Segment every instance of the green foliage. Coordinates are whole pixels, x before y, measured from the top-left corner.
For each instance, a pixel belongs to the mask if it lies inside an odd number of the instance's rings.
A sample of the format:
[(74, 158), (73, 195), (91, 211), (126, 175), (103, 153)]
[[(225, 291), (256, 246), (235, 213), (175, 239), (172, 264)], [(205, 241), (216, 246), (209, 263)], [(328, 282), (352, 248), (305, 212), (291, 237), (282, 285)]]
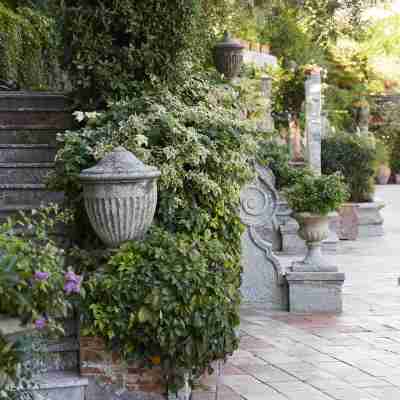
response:
[(375, 140), (375, 149), (376, 153), (375, 160), (376, 165), (378, 166), (382, 164), (387, 165), (389, 161), (389, 153), (388, 149), (386, 145), (383, 141), (379, 140)]
[(390, 152), (396, 145), (397, 138), (400, 136), (400, 105), (395, 103), (390, 102), (386, 102), (381, 104), (377, 101), (374, 105), (372, 112), (373, 117), (376, 123), (371, 125), (371, 130), (373, 131), (375, 138), (385, 144), (385, 145)]
[(364, 138), (349, 134), (341, 134), (323, 139), (322, 144), (322, 169), (323, 173), (328, 174), (339, 172), (344, 176), (350, 191), (350, 201), (355, 202), (367, 202), (372, 200), (372, 196), (374, 192), (374, 169), (376, 157), (376, 151), (373, 143), (369, 138)]
[[(0, 252), (2, 256), (0, 267), (0, 313), (18, 317), (23, 325), (35, 322), (37, 329), (45, 329), (54, 333), (63, 333), (63, 329), (59, 324), (59, 319), (67, 316), (71, 309), (75, 299), (73, 295), (68, 297), (65, 290), (66, 257), (64, 251), (56, 241), (55, 236), (59, 231), (61, 223), (65, 227), (71, 220), (71, 214), (67, 211), (62, 211), (56, 205), (32, 211), (31, 215), (22, 213), (17, 217), (11, 218), (4, 224), (0, 225)], [(32, 371), (38, 372), (38, 365), (32, 364), (39, 356), (40, 351), (36, 345), (30, 340), (22, 346), (22, 342), (12, 343), (2, 335), (0, 330), (0, 400), (32, 400)]]
[[(18, 221), (10, 219), (7, 223), (0, 226), (0, 251), (3, 256), (2, 260), (7, 267), (1, 269), (6, 279), (0, 280), (0, 295), (2, 299), (0, 307), (0, 312), (20, 317), (24, 322), (33, 321), (42, 318), (45, 314), (48, 325), (52, 325), (56, 321), (51, 317), (55, 315), (59, 317), (67, 315), (68, 308), (63, 291), (65, 267), (64, 251), (56, 244), (50, 233), (54, 234), (56, 221), (71, 219), (65, 212), (59, 212), (58, 206), (33, 211), (33, 216), (21, 215)], [(48, 279), (42, 281), (33, 279), (37, 271), (48, 273)]]
[(265, 19), (265, 23), (262, 27), (259, 38), (262, 43), (269, 43), (271, 47), (271, 52), (286, 63), (292, 61), (296, 62), (299, 66), (309, 63), (314, 63), (321, 64), (324, 58), (324, 53), (318, 43), (314, 39), (305, 22), (304, 17), (299, 9), (283, 7), (275, 11), (276, 15), (271, 15)]
[(222, 241), (217, 238), (209, 231), (195, 237), (182, 233), (173, 234), (161, 228), (154, 228), (144, 242), (132, 242), (125, 245), (109, 260), (104, 272), (92, 276), (88, 283), (88, 296), (86, 300), (87, 318), (84, 324), (88, 327), (86, 334), (107, 337), (122, 353), (125, 359), (147, 360), (150, 364), (152, 359), (159, 358), (170, 389), (179, 389), (183, 383), (182, 378), (185, 372), (190, 372), (192, 376), (200, 376), (209, 366), (212, 361), (224, 359), (236, 349), (238, 342), (233, 328), (239, 324), (238, 312), (239, 296), (238, 290), (239, 278), (236, 255), (227, 253)]
[(296, 181), (294, 185), (284, 191), (284, 194), (290, 208), (297, 213), (309, 212), (309, 213), (325, 215), (330, 212), (338, 210), (343, 203), (350, 197), (343, 176), (339, 174), (333, 174), (331, 175), (323, 175), (319, 176), (307, 175)]
[(54, 0), (59, 6), (63, 27), (67, 58), (66, 63), (70, 73), (73, 85), (86, 107), (98, 108), (105, 105), (105, 101), (111, 98), (119, 99), (137, 90), (137, 82), (151, 84), (155, 78), (169, 84), (185, 81), (185, 74), (188, 64), (201, 64), (210, 58), (211, 43), (215, 41), (215, 29), (224, 18), (223, 11), (229, 2), (222, 0), (205, 1), (201, 0), (150, 0), (107, 2), (67, 0), (66, 1)]
[(38, 386), (33, 376), (41, 372), (45, 358), (44, 336), (36, 332), (20, 336), (12, 341), (10, 341), (2, 335), (0, 330), (0, 400), (34, 400), (35, 397), (33, 392)]
[(54, 65), (57, 61), (57, 52), (51, 45), (54, 26), (52, 20), (34, 8), (26, 7), (18, 7), (14, 11), (6, 5), (0, 3), (0, 79), (16, 81), (22, 88), (29, 89), (37, 89), (42, 90), (49, 87), (54, 77), (52, 76)]
[(392, 170), (392, 172), (396, 173), (400, 173), (400, 131), (395, 138), (392, 149), (391, 148), (390, 161), (390, 166)]
[[(230, 86), (211, 86), (204, 80), (196, 78), (180, 88), (176, 95), (165, 89), (111, 104), (107, 111), (89, 120), (84, 129), (60, 135), (60, 150), (56, 158), (62, 164), (53, 181), (57, 188), (63, 190), (79, 217), (81, 234), (84, 229), (81, 187), (77, 177), (81, 170), (92, 166), (110, 150), (122, 145), (148, 164), (158, 167), (163, 173), (158, 183), (159, 193), (154, 229), (144, 242), (123, 247), (109, 262), (104, 273), (92, 278), (86, 288), (87, 299), (82, 310), (86, 317), (85, 327), (104, 337), (114, 348), (123, 350), (127, 356), (148, 359), (150, 350), (161, 356), (164, 370), (170, 385), (179, 386), (184, 369), (190, 367), (197, 374), (216, 359), (231, 353), (237, 344), (232, 331), (238, 321), (239, 290), (241, 269), (240, 245), (243, 228), (237, 213), (241, 188), (254, 177), (251, 163), (258, 149), (258, 131), (254, 122), (240, 119), (236, 106), (237, 94)], [(87, 230), (79, 241), (80, 247), (86, 246), (86, 255), (93, 251), (94, 234)]]
[(376, 79), (376, 75), (373, 70), (368, 59), (351, 41), (341, 40), (336, 45), (330, 47), (327, 60), (328, 75), (324, 98), (324, 106), (328, 113), (330, 121), (337, 131), (357, 132), (357, 111), (362, 107), (368, 107), (371, 102), (369, 95), (372, 91), (371, 84)]
[(0, 400), (33, 400), (33, 394), (31, 390), (33, 386), (32, 377), (32, 372), (23, 362), (24, 353), (19, 343), (10, 342), (4, 337), (0, 334)]
[(268, 166), (274, 174), (276, 180), (275, 183), (275, 187), (279, 190), (294, 185), (297, 181), (302, 179), (305, 175), (310, 175), (311, 171), (307, 168), (294, 167), (290, 165), (290, 154), (286, 145), (280, 145), (275, 142), (269, 140), (260, 142), (259, 150), (257, 156), (258, 161), (263, 165)]

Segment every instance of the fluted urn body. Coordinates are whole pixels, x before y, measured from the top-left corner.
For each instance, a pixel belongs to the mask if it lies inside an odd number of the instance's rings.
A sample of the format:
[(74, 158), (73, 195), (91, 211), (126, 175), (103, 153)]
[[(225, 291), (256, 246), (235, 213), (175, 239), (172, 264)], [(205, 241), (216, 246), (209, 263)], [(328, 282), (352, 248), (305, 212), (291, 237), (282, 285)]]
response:
[(307, 254), (304, 260), (293, 264), (293, 270), (299, 272), (337, 272), (337, 267), (329, 264), (323, 257), (321, 248), (322, 246), (322, 241), (327, 239), (329, 236), (329, 225), (330, 219), (334, 214), (323, 215), (304, 212), (305, 213), (294, 213), (293, 217), (298, 223), (300, 228), (298, 232), (300, 237), (305, 240), (307, 247)]
[(214, 59), (215, 65), (217, 69), (220, 73), (224, 74), (226, 78), (231, 79), (237, 77), (240, 71), (241, 67), (243, 63), (243, 52), (244, 46), (237, 41), (231, 38), (228, 32), (225, 31), (224, 40), (216, 45), (214, 49)]
[(118, 147), (95, 166), (83, 171), (79, 177), (82, 183), (86, 210), (93, 228), (102, 241), (110, 247), (115, 248), (128, 240), (142, 240), (153, 220), (157, 203), (157, 182), (160, 172), (157, 168), (146, 165), (136, 158), (133, 154), (122, 147)]

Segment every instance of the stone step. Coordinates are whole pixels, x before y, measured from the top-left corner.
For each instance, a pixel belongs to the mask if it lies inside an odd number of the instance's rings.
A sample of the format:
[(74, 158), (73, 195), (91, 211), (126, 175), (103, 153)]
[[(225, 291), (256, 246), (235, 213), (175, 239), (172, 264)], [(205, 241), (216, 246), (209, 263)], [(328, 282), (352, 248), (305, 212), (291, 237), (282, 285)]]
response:
[(0, 144), (45, 144), (56, 145), (57, 139), (57, 134), (59, 130), (44, 129), (40, 130), (18, 129), (20, 130), (0, 130)]
[(68, 97), (61, 93), (34, 92), (20, 91), (9, 91), (5, 92), (0, 92), (0, 111), (63, 111), (71, 108), (71, 103)]
[(76, 337), (67, 337), (65, 338), (61, 338), (53, 341), (49, 340), (47, 345), (45, 358), (46, 362), (46, 368), (47, 372), (67, 371), (71, 371), (79, 369), (79, 345), (78, 341)]
[(43, 184), (54, 169), (54, 163), (6, 163), (0, 162), (0, 183), (5, 184)]
[(46, 162), (46, 163), (54, 161), (57, 149), (54, 145), (46, 144), (0, 144), (0, 163), (16, 163), (20, 162), (25, 163), (37, 163)]
[(34, 391), (34, 400), (85, 400), (85, 392), (88, 385), (88, 380), (85, 378), (81, 378), (77, 372), (54, 372), (41, 375), (34, 380), (38, 385), (38, 389)]
[(7, 218), (17, 214), (20, 212), (28, 212), (32, 210), (32, 205), (26, 204), (19, 204), (17, 205), (0, 205), (0, 223), (3, 223)]
[(5, 206), (28, 205), (32, 208), (38, 207), (42, 204), (53, 202), (61, 202), (63, 199), (63, 194), (59, 192), (52, 192), (48, 190), (45, 184), (0, 184), (0, 211)]
[(46, 130), (53, 129), (58, 129), (62, 131), (73, 126), (73, 116), (70, 112), (56, 111), (0, 111), (0, 129), (7, 130), (16, 130), (21, 129), (25, 130), (36, 129)]

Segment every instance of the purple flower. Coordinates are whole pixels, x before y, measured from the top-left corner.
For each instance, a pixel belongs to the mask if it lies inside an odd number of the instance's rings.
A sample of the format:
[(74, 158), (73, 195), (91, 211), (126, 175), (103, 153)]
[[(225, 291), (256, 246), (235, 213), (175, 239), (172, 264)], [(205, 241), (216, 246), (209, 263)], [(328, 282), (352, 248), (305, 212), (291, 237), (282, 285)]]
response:
[(34, 275), (34, 279), (38, 281), (46, 281), (49, 277), (49, 273), (47, 272), (36, 271)]
[(35, 320), (34, 324), (35, 324), (36, 329), (41, 330), (45, 328), (47, 324), (47, 322), (45, 318), (40, 318), (36, 320)]
[(73, 272), (74, 271), (70, 271), (65, 274), (65, 278), (64, 291), (68, 294), (75, 293), (79, 293), (80, 291), (82, 277), (78, 275)]

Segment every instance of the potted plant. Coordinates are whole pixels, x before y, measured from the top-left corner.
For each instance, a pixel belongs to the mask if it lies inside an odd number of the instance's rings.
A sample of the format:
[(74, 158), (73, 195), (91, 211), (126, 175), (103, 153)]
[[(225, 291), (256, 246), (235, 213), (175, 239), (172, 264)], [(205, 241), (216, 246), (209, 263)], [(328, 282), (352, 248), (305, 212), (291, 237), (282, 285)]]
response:
[(366, 237), (374, 237), (383, 235), (383, 219), (381, 213), (384, 203), (374, 200), (374, 180), (377, 156), (376, 154), (377, 150), (373, 139), (369, 137), (361, 137), (346, 133), (341, 133), (323, 139), (321, 152), (322, 164), (322, 173), (329, 174), (339, 172), (343, 175), (348, 186), (350, 194), (349, 201), (341, 208), (338, 233), (340, 239), (350, 239), (355, 240), (357, 236)]
[(349, 192), (343, 176), (339, 174), (317, 176), (315, 175), (304, 175), (299, 178), (293, 186), (284, 190), (285, 196), (289, 206), (293, 211), (293, 216), (299, 224), (300, 228), (299, 233), (300, 237), (305, 240), (308, 250), (306, 257), (297, 267), (297, 271), (301, 270), (310, 272), (325, 271), (323, 272), (336, 271), (336, 267), (331, 267), (323, 260), (321, 252), (321, 242), (329, 237), (329, 219), (332, 213), (339, 209), (344, 202), (349, 198)]
[(396, 132), (396, 134), (392, 147), (392, 149), (390, 157), (390, 164), (392, 171), (394, 175), (395, 181), (396, 184), (400, 184), (400, 132)]
[(387, 148), (385, 144), (382, 141), (378, 140), (376, 142), (376, 161), (375, 159), (376, 167), (376, 179), (378, 184), (382, 185), (386, 185), (389, 181), (391, 174), (391, 169), (389, 166), (389, 156)]

